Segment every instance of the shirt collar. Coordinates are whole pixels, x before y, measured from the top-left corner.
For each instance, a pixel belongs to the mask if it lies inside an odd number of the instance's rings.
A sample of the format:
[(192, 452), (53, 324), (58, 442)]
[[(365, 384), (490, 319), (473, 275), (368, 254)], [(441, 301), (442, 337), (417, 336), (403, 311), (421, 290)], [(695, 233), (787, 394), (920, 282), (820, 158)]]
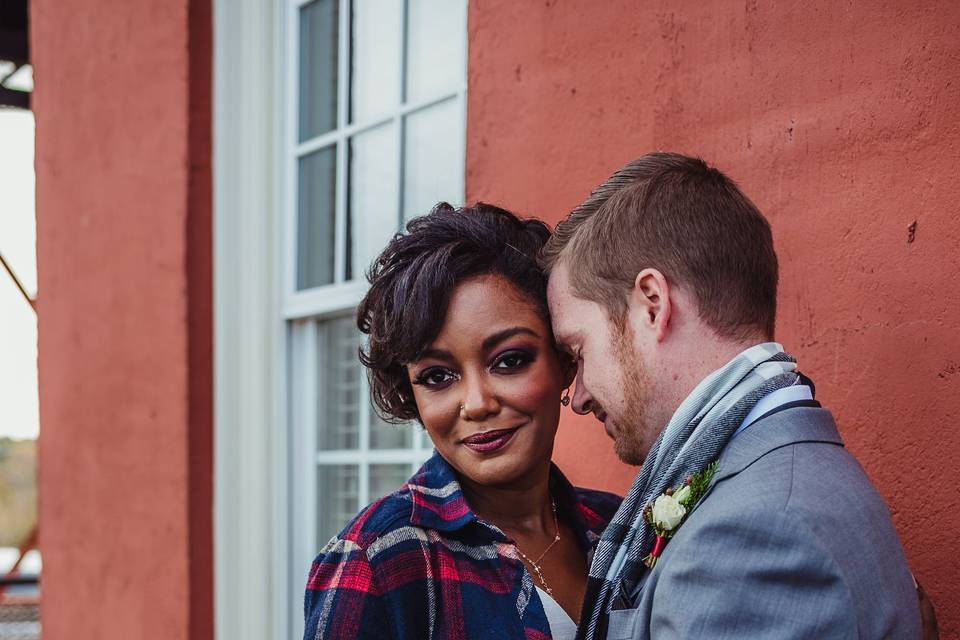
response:
[(764, 396), (749, 412), (733, 435), (734, 437), (762, 416), (775, 409), (788, 403), (813, 399), (813, 394), (811, 388), (804, 384), (796, 384), (796, 385), (780, 388)]
[[(453, 469), (447, 461), (436, 451), (407, 483), (412, 503), (410, 525), (451, 533), (479, 520), (468, 504)], [(551, 463), (550, 474), (551, 492), (556, 502), (558, 511), (570, 515), (584, 543), (589, 545), (596, 541), (606, 525), (605, 521), (580, 501), (576, 490), (555, 465)]]
[(447, 461), (435, 451), (433, 454), (407, 483), (412, 502), (410, 521), (411, 525), (448, 532), (457, 530), (476, 520), (476, 516), (468, 506), (454, 471)]

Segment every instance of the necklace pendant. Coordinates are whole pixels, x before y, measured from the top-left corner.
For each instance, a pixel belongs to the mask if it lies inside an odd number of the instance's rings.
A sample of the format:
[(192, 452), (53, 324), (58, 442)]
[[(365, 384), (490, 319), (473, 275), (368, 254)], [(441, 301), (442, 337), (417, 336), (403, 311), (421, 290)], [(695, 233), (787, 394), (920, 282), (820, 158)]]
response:
[(535, 563), (531, 563), (535, 573), (545, 592), (552, 596), (552, 590), (546, 581), (543, 575), (541, 568)]
[(540, 568), (539, 563), (556, 544), (560, 539), (560, 532), (555, 503), (551, 497), (551, 505), (553, 513), (555, 532), (555, 536), (553, 540), (541, 554), (534, 560), (528, 556), (514, 543), (514, 548), (521, 558), (527, 562), (535, 575), (543, 587), (543, 589), (549, 596), (553, 597), (553, 591), (546, 581)]

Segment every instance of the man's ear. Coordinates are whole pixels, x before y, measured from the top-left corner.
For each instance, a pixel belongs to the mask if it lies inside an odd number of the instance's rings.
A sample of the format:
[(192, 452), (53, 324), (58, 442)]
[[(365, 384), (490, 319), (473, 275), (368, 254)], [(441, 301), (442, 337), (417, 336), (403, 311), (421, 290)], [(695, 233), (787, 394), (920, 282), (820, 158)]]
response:
[(655, 269), (647, 268), (637, 274), (630, 297), (630, 320), (634, 325), (634, 330), (642, 330), (647, 335), (651, 335), (658, 342), (662, 342), (668, 332), (672, 309), (669, 284), (663, 274)]

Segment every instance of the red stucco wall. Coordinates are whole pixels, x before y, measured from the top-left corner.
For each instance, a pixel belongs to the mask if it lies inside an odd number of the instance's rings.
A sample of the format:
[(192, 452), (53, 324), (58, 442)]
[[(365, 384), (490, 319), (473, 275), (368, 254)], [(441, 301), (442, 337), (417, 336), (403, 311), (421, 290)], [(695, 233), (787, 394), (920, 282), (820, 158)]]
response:
[(39, 458), (40, 546), (44, 558), (42, 608), (43, 638), (151, 639), (212, 638), (211, 434), (210, 137), (210, 2), (183, 0), (140, 0), (133, 2), (32, 0), (31, 41), (35, 80), (41, 430)]
[[(843, 437), (889, 503), (913, 569), (935, 601), (944, 638), (956, 638), (960, 623), (960, 496), (953, 473), (960, 450), (960, 187), (956, 178), (960, 155), (960, 4), (949, 0), (921, 3), (887, 1), (809, 3), (618, 1), (524, 2), (486, 0), (470, 3), (467, 199), (492, 201), (555, 222), (625, 161), (657, 148), (701, 155), (736, 179), (770, 219), (782, 267), (778, 336), (818, 385), (818, 398), (837, 415)], [(633, 472), (614, 460), (602, 429), (590, 420), (567, 417), (561, 429), (555, 457), (577, 483), (624, 490)]]

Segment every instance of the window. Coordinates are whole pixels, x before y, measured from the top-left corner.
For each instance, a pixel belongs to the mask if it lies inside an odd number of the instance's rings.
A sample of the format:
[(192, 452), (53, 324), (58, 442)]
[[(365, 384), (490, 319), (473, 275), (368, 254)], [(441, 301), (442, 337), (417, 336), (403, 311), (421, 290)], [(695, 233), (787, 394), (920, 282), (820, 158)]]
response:
[(291, 483), (292, 579), (299, 590), (312, 557), (363, 505), (399, 486), (431, 453), (429, 441), (417, 428), (383, 424), (370, 405), (366, 378), (356, 356), (361, 340), (353, 313), (366, 288), (365, 269), (405, 220), (425, 213), (441, 199), (457, 204), (463, 201), (466, 58), (466, 0), (316, 0), (290, 2), (287, 15), (286, 214), (283, 313), (289, 329), (288, 390), (293, 465)]

